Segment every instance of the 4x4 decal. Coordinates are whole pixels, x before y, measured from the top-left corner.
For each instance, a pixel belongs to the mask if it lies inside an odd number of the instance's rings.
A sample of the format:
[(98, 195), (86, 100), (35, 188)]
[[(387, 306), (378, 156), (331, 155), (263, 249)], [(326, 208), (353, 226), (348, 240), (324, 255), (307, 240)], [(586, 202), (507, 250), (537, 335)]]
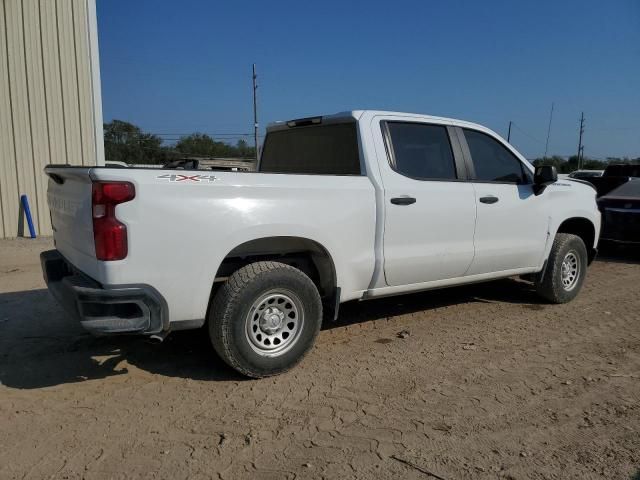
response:
[(167, 180), (171, 182), (189, 182), (187, 183), (196, 182), (196, 183), (203, 182), (213, 182), (218, 178), (213, 175), (200, 175), (198, 174), (194, 175), (174, 174), (164, 174), (156, 177), (158, 179), (163, 180)]

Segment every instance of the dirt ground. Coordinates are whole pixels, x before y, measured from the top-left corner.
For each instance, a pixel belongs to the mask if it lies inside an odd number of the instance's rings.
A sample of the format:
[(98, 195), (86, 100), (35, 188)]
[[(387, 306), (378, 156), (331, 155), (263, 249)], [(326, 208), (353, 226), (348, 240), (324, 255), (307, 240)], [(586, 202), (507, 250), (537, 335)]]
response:
[(302, 364), (288, 374), (264, 380), (245, 380), (219, 361), (202, 331), (174, 333), (160, 346), (133, 337), (93, 339), (71, 321), (44, 289), (37, 253), (51, 246), (49, 239), (0, 241), (0, 478), (129, 478), (206, 479), (354, 478), (459, 479), (463, 478), (640, 479), (640, 251), (612, 251), (591, 266), (584, 289), (575, 302), (557, 307), (540, 303), (527, 284), (512, 280), (342, 306), (339, 322), (325, 325), (316, 347)]

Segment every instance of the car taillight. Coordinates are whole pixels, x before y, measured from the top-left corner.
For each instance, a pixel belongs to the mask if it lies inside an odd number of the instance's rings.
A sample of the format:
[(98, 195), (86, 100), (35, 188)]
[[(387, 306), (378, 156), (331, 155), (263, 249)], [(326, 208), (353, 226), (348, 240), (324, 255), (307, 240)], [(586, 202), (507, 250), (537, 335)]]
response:
[(96, 256), (98, 260), (108, 261), (125, 259), (128, 251), (127, 240), (127, 226), (118, 221), (115, 215), (115, 207), (119, 204), (132, 200), (135, 196), (135, 190), (134, 185), (128, 182), (94, 182), (92, 188), (92, 212), (94, 237)]

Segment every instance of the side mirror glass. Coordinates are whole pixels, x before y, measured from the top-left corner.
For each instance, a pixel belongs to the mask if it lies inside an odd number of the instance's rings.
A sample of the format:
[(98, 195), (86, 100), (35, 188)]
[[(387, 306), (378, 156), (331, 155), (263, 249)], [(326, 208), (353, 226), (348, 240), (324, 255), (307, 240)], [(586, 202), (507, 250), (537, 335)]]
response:
[(534, 175), (534, 192), (538, 195), (543, 192), (546, 187), (557, 181), (557, 171), (555, 166), (547, 165), (536, 167)]

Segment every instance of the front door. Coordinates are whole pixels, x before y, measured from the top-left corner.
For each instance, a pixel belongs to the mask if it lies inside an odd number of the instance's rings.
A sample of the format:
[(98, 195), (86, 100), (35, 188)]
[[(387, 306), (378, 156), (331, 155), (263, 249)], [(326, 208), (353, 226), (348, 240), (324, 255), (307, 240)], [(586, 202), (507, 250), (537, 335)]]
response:
[(536, 196), (533, 191), (532, 176), (530, 171), (508, 148), (495, 138), (485, 133), (469, 129), (463, 129), (464, 135), (472, 162), (472, 174), (477, 206), (477, 216), (475, 234), (475, 256), (468, 275), (500, 272), (508, 270), (534, 267), (540, 264), (545, 246), (548, 228), (547, 195)]

